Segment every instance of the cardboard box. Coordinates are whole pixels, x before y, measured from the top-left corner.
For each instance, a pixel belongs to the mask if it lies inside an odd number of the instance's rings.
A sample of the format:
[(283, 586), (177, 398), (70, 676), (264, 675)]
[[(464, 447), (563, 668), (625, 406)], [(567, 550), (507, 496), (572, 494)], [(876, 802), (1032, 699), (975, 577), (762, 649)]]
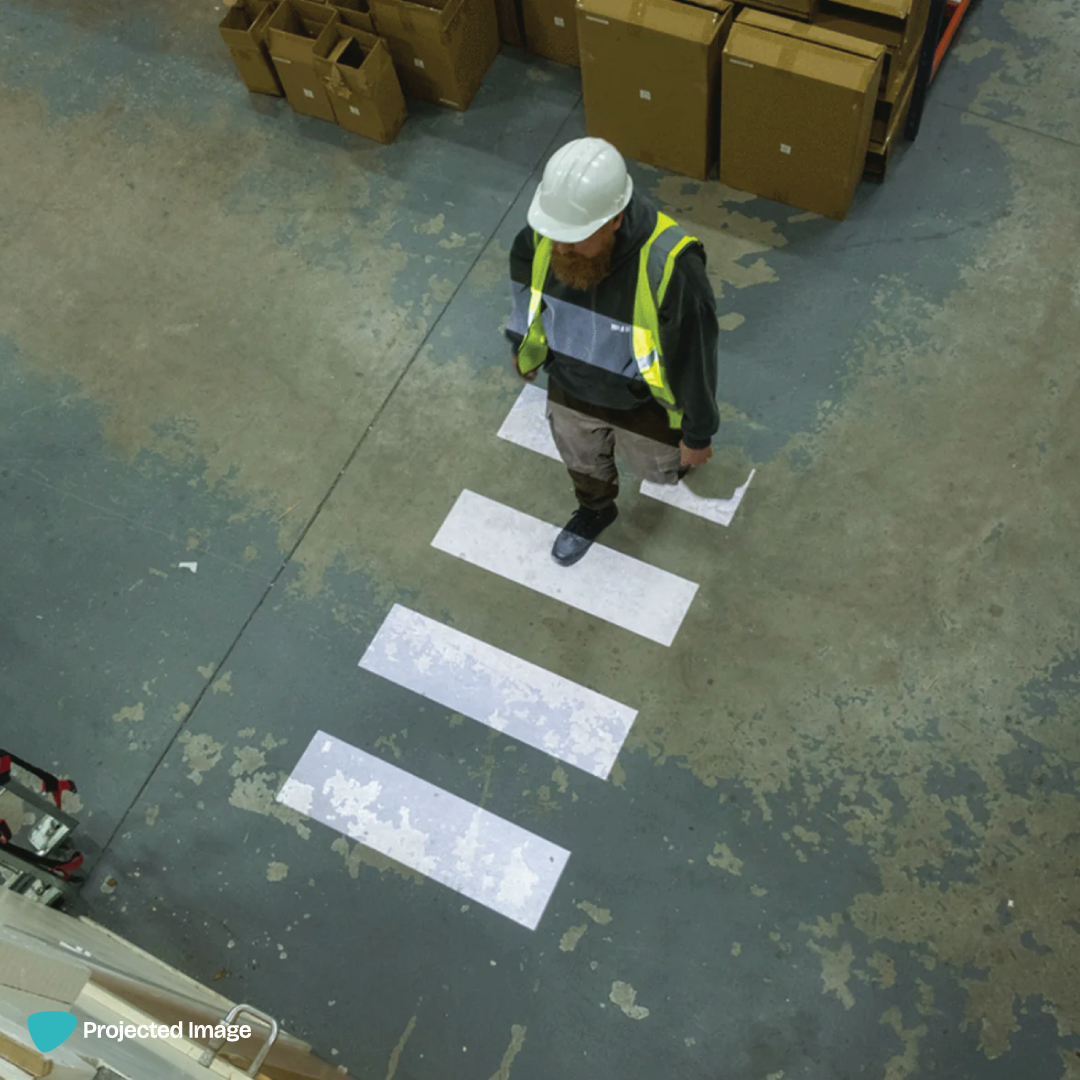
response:
[(394, 141), (407, 116), (404, 99), (388, 47), (384, 41), (365, 31), (339, 25), (336, 37), (320, 44), (316, 49), (315, 70), (326, 86), (331, 104), (339, 125), (347, 130), (385, 144)]
[(245, 84), (253, 92), (279, 96), (283, 96), (283, 90), (266, 46), (265, 33), (267, 23), (273, 11), (273, 4), (268, 0), (238, 0), (226, 13), (220, 24), (220, 31)]
[(720, 58), (735, 14), (732, 5), (722, 0), (719, 9), (673, 0), (651, 0), (646, 7), (637, 0), (577, 0), (577, 14), (587, 135), (607, 139), (629, 158), (705, 181), (711, 173), (718, 153)]
[[(521, 0), (526, 47), (528, 51), (548, 59), (571, 66), (580, 66), (578, 35), (578, 24), (575, 0)], [(640, 0), (638, 7), (643, 7), (649, 0)]]
[(376, 33), (374, 23), (367, 0), (317, 0), (317, 2), (324, 3), (337, 13), (339, 23), (344, 26), (362, 30), (369, 33)]
[(865, 170), (865, 175), (877, 181), (884, 180), (895, 148), (901, 140), (914, 95), (915, 77), (910, 77), (902, 95), (893, 108), (883, 139), (872, 138), (868, 148)]
[(723, 53), (721, 111), (720, 180), (730, 186), (840, 220), (847, 213), (864, 168), (885, 50), (883, 46), (783, 18), (747, 9), (736, 18)]
[(900, 49), (904, 42), (913, 0), (820, 0), (816, 23), (823, 28), (857, 37), (895, 49)]
[(314, 68), (315, 49), (333, 38), (337, 31), (338, 15), (331, 7), (316, 0), (282, 0), (267, 24), (267, 37), (271, 55), (289, 103), (296, 112), (333, 122), (336, 118), (325, 87)]
[(900, 69), (904, 82), (895, 90), (887, 89), (884, 95), (880, 95), (875, 103), (873, 123), (871, 129), (871, 142), (883, 143), (886, 139), (889, 128), (898, 110), (903, 106), (905, 97), (910, 98), (918, 68), (918, 52), (908, 59), (906, 69)]
[(802, 21), (814, 21), (818, 10), (818, 0), (743, 0), (744, 6)]
[(499, 32), (494, 0), (432, 0), (427, 4), (406, 0), (370, 0), (372, 14), (379, 36), (387, 41), (405, 96), (462, 110), (468, 107), (499, 50)]
[(525, 48), (524, 27), (524, 15), (522, 7), (522, 0), (496, 0), (497, 18), (500, 40), (505, 43), (518, 48)]
[(929, 15), (929, 0), (820, 0), (820, 10), (814, 22), (824, 28), (885, 45), (887, 50), (882, 79), (881, 95), (897, 101), (904, 88), (911, 60), (917, 56)]

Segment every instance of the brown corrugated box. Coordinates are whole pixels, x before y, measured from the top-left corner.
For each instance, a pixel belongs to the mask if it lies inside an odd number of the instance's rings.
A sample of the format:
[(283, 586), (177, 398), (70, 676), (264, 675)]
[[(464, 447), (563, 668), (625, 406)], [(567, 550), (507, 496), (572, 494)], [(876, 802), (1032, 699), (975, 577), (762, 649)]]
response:
[(405, 96), (464, 110), (469, 105), (499, 50), (498, 20), (493, 0), (431, 0), (430, 6), (408, 0), (371, 0), (371, 11), (378, 34), (388, 42)]
[(707, 179), (717, 160), (719, 70), (722, 50), (733, 20), (733, 6), (724, 0), (714, 0), (716, 7), (674, 0), (603, 0), (577, 0), (577, 14), (587, 134), (608, 140), (627, 157), (702, 180)]
[(339, 14), (327, 5), (313, 0), (282, 0), (267, 24), (267, 38), (271, 55), (289, 103), (296, 112), (333, 122), (336, 118), (325, 87), (314, 68), (314, 58), (317, 47), (332, 39), (337, 29)]
[(917, 58), (929, 11), (929, 0), (821, 0), (815, 23), (825, 28), (884, 45), (886, 50), (880, 95), (897, 101), (906, 84), (911, 63)]
[[(915, 65), (899, 99), (892, 108), (883, 133), (879, 139), (876, 133), (872, 135), (868, 150), (865, 170), (865, 174), (879, 180), (884, 179), (888, 169), (892, 154), (900, 140), (912, 102), (915, 84)], [(875, 118), (875, 129), (881, 131)]]
[(912, 0), (820, 0), (816, 23), (821, 27), (897, 49), (903, 44), (912, 6)]
[(817, 15), (818, 7), (818, 0), (741, 0), (743, 6), (783, 16), (802, 21), (813, 21)]
[(273, 12), (273, 4), (268, 0), (238, 0), (229, 9), (220, 24), (220, 31), (246, 86), (253, 92), (282, 96), (283, 90), (266, 46), (265, 35), (266, 24)]
[[(534, 54), (572, 66), (580, 66), (577, 18), (575, 0), (520, 0), (525, 33), (526, 48)], [(644, 7), (649, 0), (638, 0), (638, 7)]]
[(524, 20), (521, 8), (521, 0), (495, 0), (500, 40), (505, 43), (518, 48), (524, 48), (525, 42), (522, 30)]
[(383, 40), (362, 30), (338, 25), (336, 36), (317, 45), (314, 63), (316, 72), (323, 82), (339, 125), (347, 130), (385, 144), (394, 141), (407, 116), (404, 99), (388, 47)]
[(374, 23), (367, 0), (323, 0), (317, 0), (336, 11), (338, 15), (338, 20), (341, 25), (365, 31), (369, 33), (375, 33)]
[(814, 26), (747, 9), (736, 19), (723, 52), (721, 111), (720, 180), (729, 186), (837, 219), (845, 217), (863, 173), (885, 47)]
[(871, 142), (884, 142), (888, 131), (899, 109), (903, 107), (905, 97), (909, 97), (917, 74), (918, 64), (918, 52), (908, 59), (906, 69), (900, 69), (903, 75), (903, 81), (895, 89), (889, 88), (875, 101), (874, 118), (871, 130)]

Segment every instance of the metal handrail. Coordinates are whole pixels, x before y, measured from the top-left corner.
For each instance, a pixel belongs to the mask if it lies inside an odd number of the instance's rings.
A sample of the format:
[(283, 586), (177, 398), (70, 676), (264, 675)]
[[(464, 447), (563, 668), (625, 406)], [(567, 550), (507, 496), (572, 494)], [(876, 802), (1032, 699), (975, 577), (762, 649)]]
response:
[[(279, 1026), (276, 1020), (249, 1005), (240, 1004), (231, 1009), (222, 1022), (227, 1026), (231, 1025), (238, 1015), (244, 1014), (267, 1025), (270, 1029), (270, 1034), (266, 1043), (252, 1062), (247, 1072), (248, 1077), (256, 1077), (267, 1057), (279, 1034)], [(202, 1066), (209, 1067), (220, 1052), (225, 1042), (225, 1037), (208, 1046), (198, 1061)]]

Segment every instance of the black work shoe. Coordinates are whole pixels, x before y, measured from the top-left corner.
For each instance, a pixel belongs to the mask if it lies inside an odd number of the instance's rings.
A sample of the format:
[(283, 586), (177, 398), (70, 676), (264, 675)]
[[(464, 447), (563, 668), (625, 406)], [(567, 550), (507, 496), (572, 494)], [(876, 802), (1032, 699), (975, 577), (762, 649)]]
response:
[(552, 549), (552, 555), (555, 561), (563, 566), (571, 566), (582, 558), (602, 531), (615, 520), (618, 515), (617, 507), (613, 504), (601, 511), (595, 511), (579, 508), (557, 538)]

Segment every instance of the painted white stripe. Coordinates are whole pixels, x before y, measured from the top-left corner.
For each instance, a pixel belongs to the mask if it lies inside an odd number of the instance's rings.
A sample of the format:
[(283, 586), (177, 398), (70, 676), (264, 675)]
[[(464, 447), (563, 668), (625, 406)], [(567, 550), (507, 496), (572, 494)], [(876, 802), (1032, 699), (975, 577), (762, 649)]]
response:
[[(552, 436), (546, 416), (547, 391), (529, 382), (524, 387), (498, 432), (498, 436), (560, 462), (561, 458)], [(756, 470), (752, 470), (746, 483), (737, 489), (730, 499), (711, 498), (697, 495), (682, 480), (676, 485), (664, 485), (642, 480), (640, 490), (644, 495), (726, 527), (730, 525)]]
[(547, 391), (533, 383), (526, 383), (498, 432), (498, 436), (506, 440), (549, 457), (561, 463), (562, 459), (552, 436), (546, 416)]
[(432, 546), (569, 605), (662, 644), (671, 645), (698, 588), (697, 584), (596, 543), (581, 562), (566, 568), (555, 563), (549, 551), (561, 529), (465, 489), (460, 495), (432, 542)]
[(358, 666), (379, 675), (599, 778), (606, 780), (638, 712), (633, 709), (459, 631), (399, 605), (394, 605)]
[(726, 527), (730, 525), (756, 471), (752, 469), (747, 481), (736, 490), (730, 499), (704, 497), (696, 494), (682, 480), (674, 485), (658, 484), (643, 480), (641, 484), (641, 493)]
[(538, 924), (568, 859), (569, 852), (501, 818), (319, 730), (279, 794), (276, 800), (533, 930)]

